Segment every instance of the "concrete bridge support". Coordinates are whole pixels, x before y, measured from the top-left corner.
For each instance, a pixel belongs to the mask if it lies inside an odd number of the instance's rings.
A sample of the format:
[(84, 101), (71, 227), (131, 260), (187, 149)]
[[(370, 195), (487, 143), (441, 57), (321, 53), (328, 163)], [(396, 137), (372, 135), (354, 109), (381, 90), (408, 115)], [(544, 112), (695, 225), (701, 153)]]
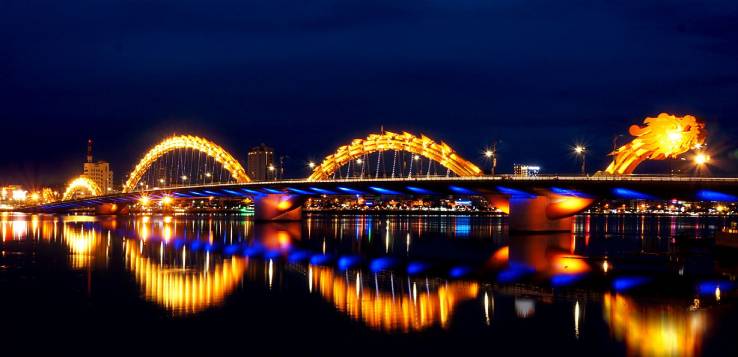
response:
[(499, 210), (508, 213), (508, 220), (510, 231), (515, 232), (567, 232), (572, 230), (572, 216), (584, 210), (592, 204), (593, 200), (589, 198), (556, 195), (548, 193), (543, 193), (539, 195), (522, 195), (518, 196), (492, 195), (487, 198), (490, 205)]
[(302, 219), (302, 205), (305, 199), (300, 196), (285, 194), (268, 194), (254, 197), (254, 204), (255, 208), (254, 219), (258, 221), (296, 221)]
[(525, 232), (557, 232), (570, 231), (572, 226), (572, 217), (556, 217), (552, 219), (546, 215), (547, 208), (551, 203), (551, 199), (546, 196), (536, 196), (531, 198), (522, 198), (514, 197), (510, 199), (510, 212), (508, 216), (509, 227), (510, 231)]

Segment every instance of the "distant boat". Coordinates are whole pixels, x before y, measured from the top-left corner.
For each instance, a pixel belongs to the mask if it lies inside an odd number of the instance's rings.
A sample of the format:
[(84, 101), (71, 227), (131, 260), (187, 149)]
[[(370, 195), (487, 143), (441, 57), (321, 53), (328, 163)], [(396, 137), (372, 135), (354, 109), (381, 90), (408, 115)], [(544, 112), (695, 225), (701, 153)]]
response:
[(717, 233), (715, 239), (715, 243), (716, 247), (724, 247), (738, 249), (738, 222), (731, 222), (730, 227), (726, 227), (721, 231)]

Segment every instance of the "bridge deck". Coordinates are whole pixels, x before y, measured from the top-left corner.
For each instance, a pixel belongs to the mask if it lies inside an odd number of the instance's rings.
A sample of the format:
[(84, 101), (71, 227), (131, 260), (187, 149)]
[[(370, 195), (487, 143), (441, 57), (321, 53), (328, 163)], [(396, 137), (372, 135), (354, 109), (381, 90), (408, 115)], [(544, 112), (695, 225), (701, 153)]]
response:
[(169, 194), (176, 198), (201, 199), (211, 197), (234, 198), (266, 194), (329, 195), (441, 195), (540, 194), (544, 191), (561, 194), (590, 196), (599, 198), (646, 199), (672, 199), (718, 201), (738, 201), (738, 177), (712, 177), (642, 176), (583, 176), (549, 175), (532, 177), (506, 176), (393, 178), (365, 179), (360, 178), (312, 181), (301, 179), (243, 183), (237, 184), (219, 184), (157, 188), (127, 193), (118, 193), (76, 200), (65, 201), (38, 206), (25, 207), (30, 210), (53, 210), (96, 205), (104, 203), (126, 203), (135, 201), (141, 196), (146, 195), (156, 198)]

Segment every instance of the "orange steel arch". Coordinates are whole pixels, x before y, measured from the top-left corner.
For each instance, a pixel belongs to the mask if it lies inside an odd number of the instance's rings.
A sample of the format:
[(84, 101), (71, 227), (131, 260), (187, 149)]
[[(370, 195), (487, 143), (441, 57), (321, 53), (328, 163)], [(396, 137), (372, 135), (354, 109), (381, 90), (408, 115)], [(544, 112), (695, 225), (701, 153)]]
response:
[(166, 154), (175, 150), (182, 149), (191, 149), (199, 151), (211, 157), (225, 168), (238, 183), (245, 183), (251, 181), (242, 165), (231, 155), (220, 146), (209, 140), (204, 138), (190, 135), (175, 135), (164, 140), (147, 152), (147, 154), (140, 160), (124, 185), (123, 192), (128, 193), (134, 191), (139, 181), (154, 162)]
[(462, 158), (449, 146), (443, 142), (438, 143), (424, 135), (418, 136), (405, 132), (401, 134), (390, 132), (385, 132), (381, 134), (371, 134), (363, 139), (354, 139), (350, 144), (339, 147), (335, 153), (326, 157), (321, 164), (315, 167), (312, 174), (308, 177), (308, 181), (322, 180), (327, 179), (342, 166), (353, 160), (374, 152), (394, 150), (405, 151), (428, 158), (439, 163), (459, 176), (465, 177), (472, 176), (480, 176), (482, 173), (481, 169), (472, 163)]
[(68, 200), (73, 198), (76, 192), (85, 191), (91, 196), (98, 196), (102, 194), (102, 190), (95, 182), (88, 178), (83, 176), (79, 176), (73, 180), (68, 184), (62, 197), (62, 200)]

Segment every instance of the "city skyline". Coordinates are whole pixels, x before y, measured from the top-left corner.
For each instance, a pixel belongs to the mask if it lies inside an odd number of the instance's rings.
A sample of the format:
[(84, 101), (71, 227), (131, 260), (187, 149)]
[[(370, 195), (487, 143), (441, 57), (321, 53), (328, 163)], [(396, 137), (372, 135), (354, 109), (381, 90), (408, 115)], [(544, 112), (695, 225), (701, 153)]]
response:
[[(614, 7), (607, 4), (570, 5), (529, 2), (517, 4), (469, 2), (460, 8), (443, 3), (336, 3), (324, 1), (289, 9), (276, 5), (242, 5), (224, 10), (196, 3), (180, 3), (176, 12), (165, 2), (144, 9), (124, 2), (108, 6), (51, 3), (39, 8), (20, 1), (4, 4), (2, 31), (10, 34), (8, 55), (0, 59), (0, 92), (7, 100), (0, 113), (6, 125), (3, 149), (12, 154), (0, 159), (0, 180), (7, 184), (62, 185), (77, 172), (88, 137), (96, 141), (96, 157), (110, 162), (115, 172), (128, 173), (139, 156), (166, 135), (190, 133), (205, 136), (224, 146), (243, 163), (249, 149), (263, 142), (288, 158), (286, 176), (302, 177), (305, 161), (321, 159), (349, 140), (380, 129), (411, 132), (446, 141), (468, 159), (484, 166), (483, 150), (499, 139), (499, 172), (511, 172), (514, 163), (539, 164), (544, 172), (578, 172), (577, 160), (569, 154), (571, 146), (581, 142), (588, 146), (591, 172), (606, 165), (614, 136), (627, 133), (627, 127), (662, 112), (694, 115), (707, 123), (708, 143), (720, 171), (735, 173), (736, 129), (730, 125), (737, 112), (738, 72), (734, 65), (737, 51), (730, 40), (735, 34), (736, 4), (721, 1), (677, 5), (654, 2)], [(124, 14), (140, 10), (142, 14), (130, 27)]]

